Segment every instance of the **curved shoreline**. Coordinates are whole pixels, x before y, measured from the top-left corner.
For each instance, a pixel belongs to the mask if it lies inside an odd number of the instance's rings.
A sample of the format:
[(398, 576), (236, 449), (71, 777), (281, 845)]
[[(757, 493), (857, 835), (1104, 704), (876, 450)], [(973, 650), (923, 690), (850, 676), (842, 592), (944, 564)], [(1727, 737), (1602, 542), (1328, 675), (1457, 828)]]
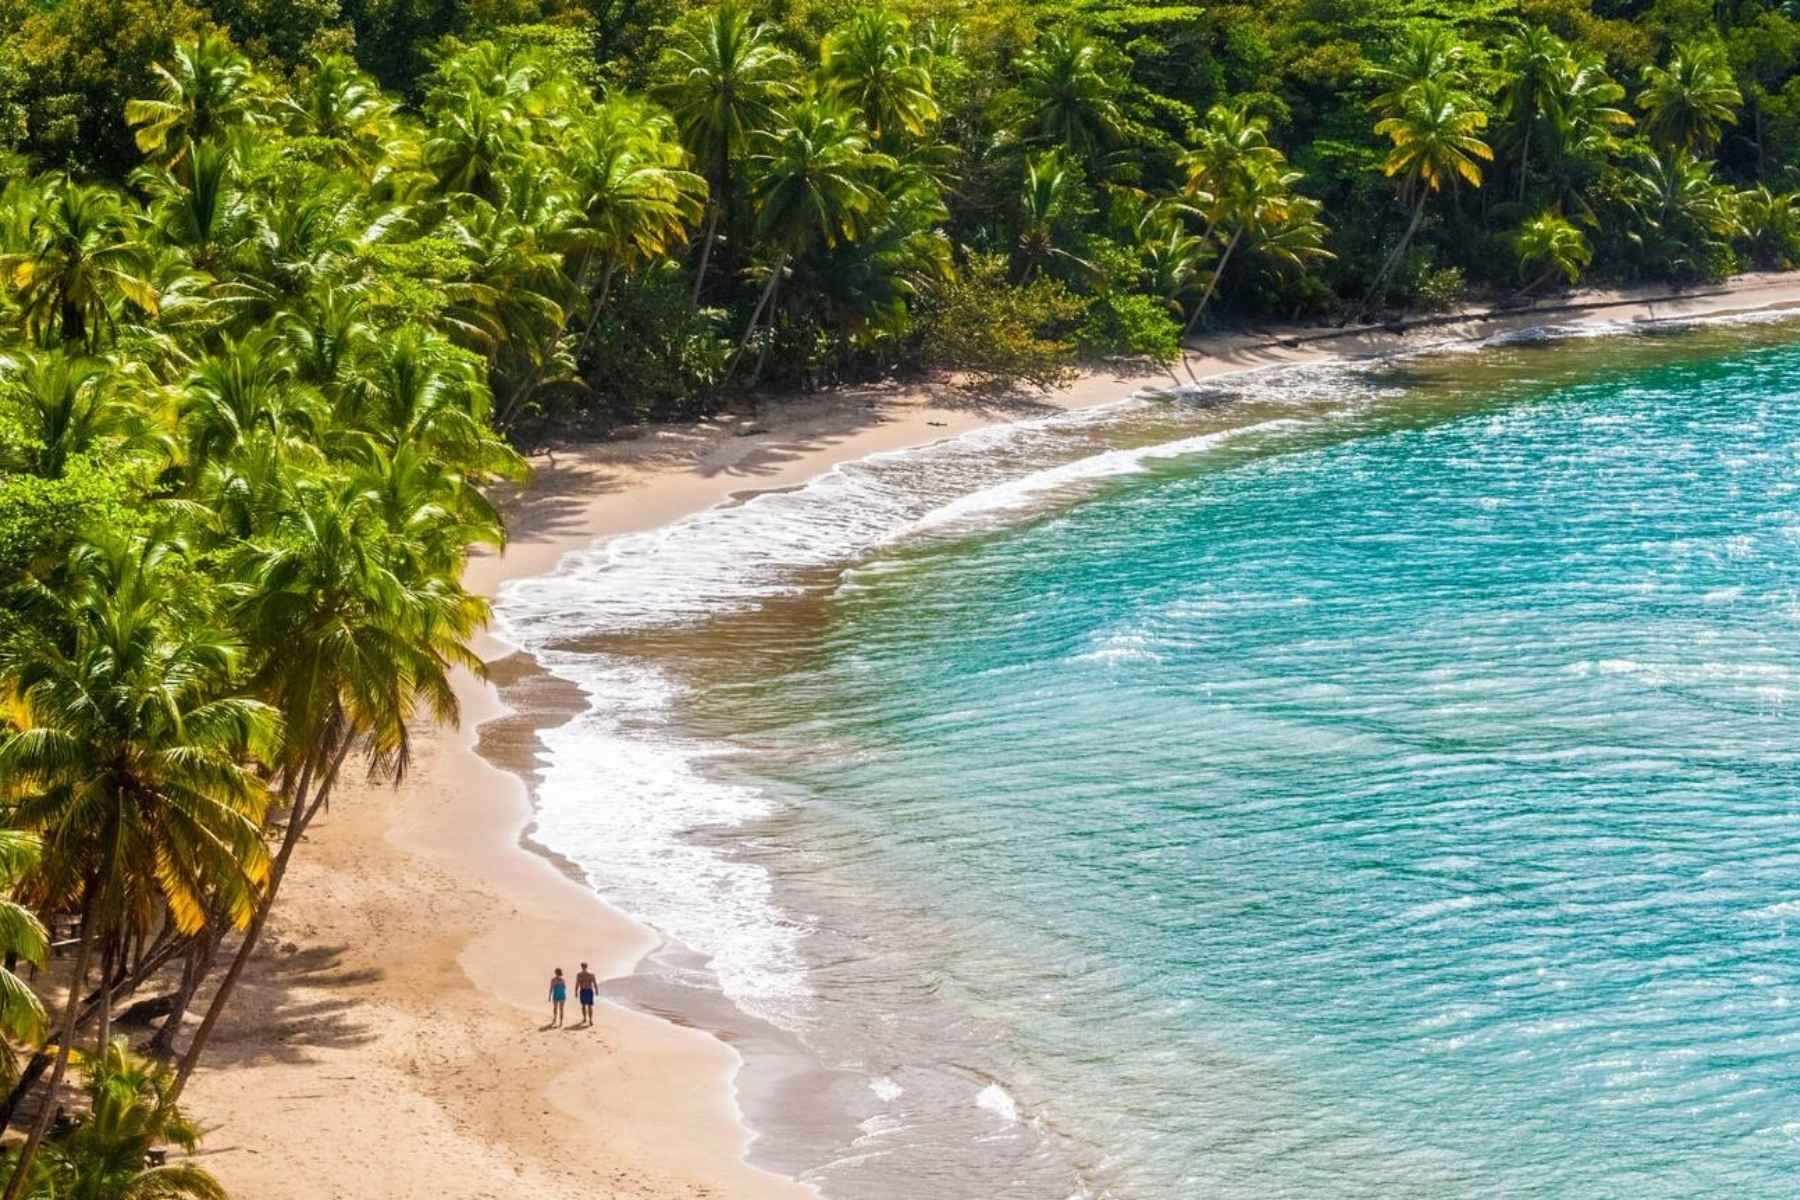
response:
[[(584, 954), (605, 977), (630, 975), (659, 939), (549, 860), (529, 839), (533, 816), (521, 773), (531, 771), (537, 727), (566, 717), (569, 700), (544, 691), (508, 710), (493, 685), (461, 677), (462, 729), (420, 733), (415, 773), (397, 793), (363, 787), (336, 803), (298, 862), (272, 935), (210, 1065), (194, 1080), (195, 1110), (213, 1121), (207, 1163), (232, 1190), (269, 1199), (336, 1196), (595, 1194), (655, 1200), (679, 1196), (802, 1197), (811, 1190), (746, 1164), (749, 1138), (735, 1097), (739, 1053), (707, 1032), (608, 1003), (591, 1033), (543, 1032), (542, 978), (553, 963), (570, 970)], [(923, 444), (1011, 417), (1106, 403), (1137, 387), (1172, 381), (1162, 372), (1129, 378), (1096, 373), (1045, 405), (978, 410), (960, 396), (872, 388), (768, 406), (759, 437), (734, 437), (732, 425), (660, 430), (641, 440), (539, 456), (537, 484), (506, 504), (515, 539), (508, 552), (471, 563), (469, 585), (489, 595), (506, 579), (552, 572), (564, 553), (616, 534), (652, 529), (746, 493), (793, 486), (846, 460)], [(1433, 327), (1433, 343), (1472, 340), (1546, 323), (1604, 325), (1735, 315), (1800, 305), (1800, 280), (1755, 276), (1720, 294), (1595, 300), (1608, 308), (1513, 314)], [(1363, 357), (1420, 348), (1392, 335), (1364, 332), (1324, 345), (1284, 345), (1279, 334), (1215, 339), (1195, 378), (1285, 363)], [(505, 644), (486, 638), (479, 649), (491, 662), (506, 658)]]

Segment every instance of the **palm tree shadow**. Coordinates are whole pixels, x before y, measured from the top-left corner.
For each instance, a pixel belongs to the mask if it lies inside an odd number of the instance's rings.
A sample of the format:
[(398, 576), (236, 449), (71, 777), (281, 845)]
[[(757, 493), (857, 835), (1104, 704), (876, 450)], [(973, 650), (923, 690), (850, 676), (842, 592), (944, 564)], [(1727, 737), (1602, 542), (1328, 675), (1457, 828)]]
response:
[[(294, 1063), (309, 1062), (315, 1050), (356, 1048), (373, 1041), (373, 1011), (356, 997), (385, 976), (379, 968), (345, 969), (342, 964), (349, 945), (318, 946), (292, 950), (291, 946), (259, 948), (207, 1047), (207, 1065), (215, 1067), (271, 1062)], [(209, 995), (202, 994), (189, 1014), (202, 1012)]]

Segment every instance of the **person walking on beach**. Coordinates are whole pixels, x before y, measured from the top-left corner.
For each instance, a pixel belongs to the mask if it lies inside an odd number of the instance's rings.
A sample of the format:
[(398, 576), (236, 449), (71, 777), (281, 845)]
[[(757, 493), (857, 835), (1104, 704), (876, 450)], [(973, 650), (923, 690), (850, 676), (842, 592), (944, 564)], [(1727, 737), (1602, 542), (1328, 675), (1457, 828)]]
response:
[(582, 1013), (582, 1025), (592, 1026), (594, 1018), (594, 1008), (597, 978), (589, 969), (587, 962), (582, 962), (575, 980), (578, 998)]
[(552, 1027), (559, 1027), (563, 1025), (564, 1017), (564, 1008), (567, 996), (567, 984), (561, 968), (557, 967), (550, 982), (549, 995), (553, 1009)]

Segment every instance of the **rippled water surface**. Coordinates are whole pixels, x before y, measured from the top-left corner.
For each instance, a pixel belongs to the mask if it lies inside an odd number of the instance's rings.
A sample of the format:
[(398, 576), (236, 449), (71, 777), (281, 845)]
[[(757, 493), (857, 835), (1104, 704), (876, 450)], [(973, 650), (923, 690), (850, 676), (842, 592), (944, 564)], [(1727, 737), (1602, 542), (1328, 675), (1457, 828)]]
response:
[[(607, 703), (553, 740), (543, 796), (545, 837), (685, 944), (712, 956), (725, 986), (869, 1084), (860, 1135), (814, 1174), (835, 1197), (1108, 1197), (1791, 1196), (1800, 1128), (1800, 796), (1795, 776), (1800, 647), (1800, 358), (1794, 326), (1762, 325), (1599, 341), (1520, 344), (1375, 368), (1261, 372), (1186, 399), (1147, 401), (984, 446), (899, 456), (840, 486), (904, 496), (853, 536), (812, 516), (872, 501), (795, 494), (713, 515), (714, 528), (606, 551), (503, 605), (512, 633), (604, 697), (636, 678), (634, 717)], [(682, 828), (649, 834), (629, 779), (607, 814), (575, 799), (581, 779), (623, 770), (679, 796)], [(629, 583), (657, 578), (680, 593), (678, 627), (624, 607)], [(750, 572), (725, 551), (760, 527)], [(771, 551), (778, 525), (809, 553)], [(642, 863), (617, 843), (643, 836)]]

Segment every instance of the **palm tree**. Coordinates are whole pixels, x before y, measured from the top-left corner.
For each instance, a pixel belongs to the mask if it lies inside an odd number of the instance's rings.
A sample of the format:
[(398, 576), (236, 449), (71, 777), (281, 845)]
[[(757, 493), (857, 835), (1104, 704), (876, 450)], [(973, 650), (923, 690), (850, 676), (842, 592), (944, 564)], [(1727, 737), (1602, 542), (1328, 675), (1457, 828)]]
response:
[(178, 164), (193, 143), (204, 141), (240, 122), (257, 122), (260, 118), (260, 87), (248, 60), (220, 35), (210, 35), (175, 46), (172, 66), (154, 65), (159, 98), (129, 100), (125, 104), (125, 121), (138, 128), (135, 140), (139, 151), (164, 159), (169, 167)]
[(1569, 75), (1571, 58), (1567, 45), (1543, 25), (1521, 27), (1501, 42), (1502, 87), (1500, 98), (1500, 116), (1508, 122), (1519, 147), (1518, 198), (1523, 202), (1529, 175), (1530, 155), (1541, 116), (1558, 102), (1561, 82)]
[[(235, 554), (233, 619), (267, 652), (252, 681), (255, 692), (268, 698), (293, 732), (275, 764), (289, 820), (244, 937), (181, 1061), (169, 1099), (179, 1098), (255, 949), (295, 851), (311, 822), (328, 801), (346, 758), (360, 744), (377, 771), (400, 780), (410, 762), (410, 722), (422, 711), (438, 722), (454, 722), (460, 709), (448, 676), (455, 666), (484, 677), (486, 667), (467, 642), (490, 615), (487, 602), (465, 591), (458, 581), (462, 562), (428, 554), (410, 536), (424, 519), (411, 512), (387, 512), (355, 478), (345, 482), (301, 481), (269, 533), (242, 545)], [(428, 493), (418, 503), (435, 503)]]
[(1065, 147), (1085, 161), (1092, 162), (1102, 150), (1116, 142), (1126, 123), (1117, 99), (1119, 77), (1110, 73), (1099, 45), (1077, 33), (1054, 31), (1044, 34), (1020, 60), (1020, 79), (1014, 105), (1018, 110), (1017, 124), (1038, 143)]
[(341, 148), (334, 165), (366, 168), (383, 154), (382, 140), (392, 117), (392, 107), (373, 79), (361, 71), (352, 57), (342, 54), (315, 56), (310, 70), (298, 80), (284, 103), (288, 129), (299, 136), (330, 142)]
[(615, 272), (642, 264), (686, 241), (688, 224), (700, 217), (707, 186), (703, 178), (685, 169), (686, 154), (667, 115), (637, 100), (613, 97), (598, 107), (593, 116), (577, 127), (565, 167), (576, 184), (581, 213), (575, 237), (586, 245), (575, 282), (583, 295), (589, 290), (589, 268), (596, 257), (602, 265), (600, 295), (593, 305), (595, 318), (608, 297)]
[(43, 340), (54, 330), (66, 346), (93, 348), (101, 328), (114, 329), (113, 306), (123, 300), (154, 317), (158, 308), (158, 293), (145, 276), (146, 248), (137, 235), (135, 215), (128, 211), (117, 193), (104, 187), (78, 184), (65, 176), (50, 181), (39, 195), (24, 236), (25, 248), (0, 256), (0, 275), (17, 293), (21, 318), (27, 336)]
[(1387, 136), (1394, 146), (1382, 165), (1384, 173), (1399, 180), (1402, 197), (1412, 199), (1412, 215), (1401, 239), (1387, 257), (1354, 315), (1357, 321), (1382, 294), (1388, 278), (1420, 225), (1427, 197), (1460, 179), (1478, 188), (1483, 176), (1478, 160), (1492, 161), (1493, 151), (1477, 133), (1487, 125), (1487, 116), (1468, 94), (1439, 81), (1429, 79), (1408, 89), (1398, 103), (1397, 111), (1376, 123), (1375, 133)]
[(881, 6), (858, 9), (845, 24), (826, 37), (821, 47), (821, 75), (833, 93), (860, 110), (876, 144), (888, 145), (899, 132), (921, 137), (938, 115), (929, 68), (930, 51), (910, 41), (908, 22)]
[(135, 182), (151, 196), (157, 229), (169, 244), (185, 249), (194, 267), (215, 275), (250, 238), (254, 231), (252, 206), (238, 182), (239, 162), (237, 146), (221, 141), (210, 141), (193, 145), (186, 163), (185, 178), (165, 168), (144, 168), (134, 175)]
[(1634, 119), (1617, 105), (1625, 98), (1625, 89), (1608, 75), (1598, 54), (1570, 54), (1554, 87), (1552, 102), (1542, 115), (1541, 128), (1554, 196), (1592, 218), (1582, 186), (1621, 145), (1617, 132), (1634, 125)]
[(83, 1062), (90, 1108), (86, 1117), (73, 1131), (45, 1145), (40, 1171), (41, 1183), (32, 1196), (79, 1198), (83, 1200), (227, 1200), (223, 1187), (201, 1167), (185, 1162), (146, 1167), (147, 1154), (157, 1147), (170, 1143), (191, 1154), (199, 1145), (200, 1130), (169, 1098), (174, 1075), (166, 1065), (130, 1052), (124, 1038), (109, 1040), (101, 1055)]
[(125, 397), (119, 386), (120, 377), (101, 360), (73, 357), (59, 350), (35, 354), (24, 352), (0, 359), (0, 394), (22, 426), (27, 439), (0, 448), (0, 467), (60, 479), (72, 459), (108, 445), (143, 446), (157, 443), (146, 408)]
[(733, 162), (748, 151), (755, 136), (776, 126), (778, 106), (796, 96), (794, 59), (775, 44), (775, 32), (769, 25), (753, 22), (748, 7), (737, 0), (726, 0), (717, 7), (697, 10), (676, 26), (658, 67), (661, 79), (654, 94), (673, 113), (682, 137), (710, 186), (707, 219), (690, 306), (696, 308), (719, 231), (720, 217), (733, 192)]
[[(45, 846), (42, 894), (80, 909), (80, 933), (48, 1093), (54, 1095), (66, 1071), (92, 949), (151, 912), (163, 912), (181, 933), (193, 934), (205, 926), (211, 909), (240, 924), (248, 919), (269, 864), (259, 832), (266, 793), (247, 759), (272, 752), (279, 739), (280, 719), (274, 709), (229, 690), (242, 654), (240, 646), (178, 601), (176, 578), (191, 578), (180, 544), (158, 537), (130, 540), (109, 534), (76, 544), (59, 587), (37, 586), (30, 602), (53, 616), (28, 625), (0, 662), (15, 691), (18, 727), (0, 739), (0, 766), (16, 825), (39, 835)], [(35, 1117), (5, 1193), (15, 1200), (26, 1184), (53, 1107), (46, 1102)]]
[(1078, 201), (1081, 184), (1078, 172), (1060, 151), (1052, 150), (1027, 162), (1020, 193), (1018, 251), (1023, 264), (1020, 281), (1029, 282), (1051, 261), (1065, 262), (1090, 277), (1099, 275), (1097, 266), (1056, 245), (1059, 230)]
[[(0, 899), (0, 950), (9, 962), (23, 961), (35, 967), (43, 967), (48, 949), (48, 936), (42, 924), (28, 907), (11, 896), (22, 880), (35, 873), (40, 861), (41, 843), (34, 835), (18, 829), (0, 829), (0, 885), (7, 889)], [(42, 1034), (48, 1017), (32, 988), (8, 967), (0, 966), (0, 1030), (9, 1040), (0, 1040), (0, 1075), (10, 1084), (20, 1074), (11, 1043), (35, 1042)], [(0, 704), (0, 720), (6, 710)]]
[(1736, 207), (1744, 237), (1750, 242), (1752, 256), (1758, 265), (1773, 269), (1790, 269), (1800, 258), (1800, 192), (1775, 193), (1765, 185), (1739, 192)]
[(1535, 291), (1560, 273), (1571, 286), (1592, 261), (1593, 253), (1586, 238), (1578, 228), (1554, 210), (1547, 210), (1526, 221), (1512, 240), (1519, 261), (1523, 296)]
[(1644, 130), (1659, 149), (1705, 152), (1717, 144), (1726, 126), (1735, 124), (1742, 97), (1722, 48), (1715, 44), (1689, 44), (1677, 47), (1666, 67), (1645, 67), (1637, 103), (1644, 114)]
[(1171, 312), (1178, 317), (1186, 310), (1182, 298), (1191, 293), (1209, 254), (1206, 239), (1189, 231), (1171, 205), (1159, 204), (1148, 207), (1137, 223), (1135, 232), (1142, 267), (1139, 285), (1147, 292), (1163, 300)]
[[(812, 241), (831, 246), (855, 236), (881, 197), (871, 178), (878, 169), (895, 165), (889, 157), (871, 151), (859, 123), (834, 104), (817, 99), (797, 107), (789, 124), (777, 132), (763, 135), (761, 148), (751, 159), (750, 193), (757, 210), (756, 232), (775, 254), (767, 279), (727, 373), (727, 380), (746, 349), (765, 309), (770, 307), (789, 259)], [(751, 379), (754, 386), (766, 355), (766, 344)]]
[(1407, 93), (1419, 85), (1433, 80), (1446, 87), (1465, 91), (1469, 89), (1469, 49), (1449, 27), (1437, 25), (1414, 32), (1398, 46), (1392, 59), (1384, 64), (1370, 68), (1369, 75), (1385, 89), (1370, 101), (1369, 108), (1379, 116), (1391, 116), (1405, 110)]
[(265, 436), (301, 455), (311, 454), (324, 421), (316, 396), (290, 383), (292, 367), (280, 337), (265, 329), (256, 329), (240, 339), (226, 339), (219, 352), (204, 359), (186, 381), (181, 411), (182, 426), (186, 434), (189, 470), (196, 472), (210, 462), (229, 455), (253, 437)]
[(1284, 169), (1285, 157), (1267, 141), (1267, 122), (1239, 106), (1220, 106), (1210, 109), (1194, 148), (1180, 161), (1187, 174), (1184, 192), (1192, 208), (1206, 219), (1208, 236), (1229, 232), (1203, 295), (1189, 318), (1184, 333), (1191, 332), (1213, 295), (1243, 235), (1256, 224), (1279, 221), (1281, 207), (1290, 200), (1292, 187), (1302, 176)]

